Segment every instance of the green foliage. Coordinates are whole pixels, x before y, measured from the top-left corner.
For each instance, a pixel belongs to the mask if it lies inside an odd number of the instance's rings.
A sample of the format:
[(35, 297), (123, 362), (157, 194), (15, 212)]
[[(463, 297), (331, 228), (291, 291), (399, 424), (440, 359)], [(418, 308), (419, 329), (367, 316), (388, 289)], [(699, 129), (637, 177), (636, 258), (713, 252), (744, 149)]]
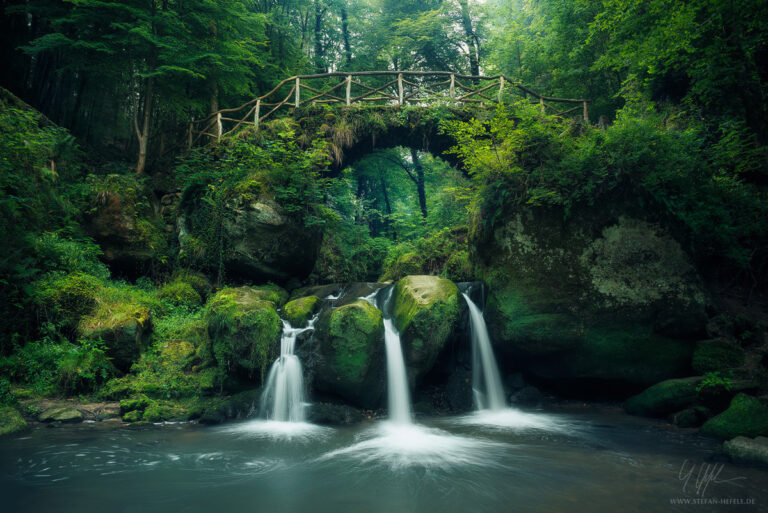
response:
[(696, 387), (696, 391), (701, 394), (718, 394), (722, 392), (727, 392), (732, 390), (732, 382), (731, 378), (721, 375), (720, 372), (709, 372), (704, 375), (700, 384)]
[(384, 263), (381, 281), (392, 280), (397, 280), (405, 276), (418, 274), (435, 275), (447, 278), (453, 281), (471, 281), (474, 276), (474, 270), (469, 258), (466, 226), (452, 229), (444, 229), (427, 236), (411, 241), (398, 244), (391, 248)]
[(169, 302), (174, 305), (180, 305), (199, 306), (203, 303), (202, 298), (195, 288), (190, 283), (178, 280), (167, 284), (158, 290), (158, 298)]

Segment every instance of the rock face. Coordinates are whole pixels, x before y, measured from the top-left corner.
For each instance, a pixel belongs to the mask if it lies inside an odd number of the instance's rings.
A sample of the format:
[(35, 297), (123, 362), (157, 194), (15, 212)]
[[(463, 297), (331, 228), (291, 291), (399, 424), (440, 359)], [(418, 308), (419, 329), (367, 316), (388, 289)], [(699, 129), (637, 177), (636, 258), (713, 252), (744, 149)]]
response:
[(508, 214), (489, 228), (478, 219), (472, 235), (480, 275), (490, 287), (485, 314), (493, 341), (504, 354), (533, 375), (549, 380), (618, 382), (636, 388), (689, 373), (693, 345), (689, 340), (701, 332), (706, 321), (704, 291), (697, 273), (678, 243), (659, 225), (626, 214), (630, 209), (615, 201), (601, 206), (577, 209), (566, 217), (562, 209), (541, 207)]
[(131, 303), (123, 303), (113, 310), (105, 309), (98, 309), (92, 314), (83, 318), (78, 327), (78, 333), (80, 337), (91, 340), (100, 340), (105, 343), (107, 355), (118, 370), (126, 373), (133, 363), (138, 360), (141, 349), (145, 346), (152, 329), (152, 320), (149, 309), (145, 306)]
[[(225, 213), (221, 216), (220, 233), (221, 248), (207, 247), (208, 252), (221, 251), (222, 263), (229, 273), (257, 281), (270, 281), (285, 282), (291, 278), (304, 279), (312, 270), (322, 239), (322, 230), (317, 227), (306, 226), (300, 217), (290, 214), (274, 201), (263, 195), (254, 198), (253, 194), (243, 193), (224, 204)], [(207, 241), (216, 230), (209, 224), (214, 222), (202, 201), (188, 202), (187, 215), (179, 221), (179, 241), (183, 253), (192, 254), (201, 241)]]
[(624, 404), (625, 409), (629, 414), (656, 417), (661, 417), (683, 409), (694, 404), (698, 397), (697, 387), (702, 381), (703, 377), (688, 377), (690, 378), (672, 379), (661, 382), (648, 388), (641, 393), (630, 398)]
[(267, 368), (278, 351), (282, 324), (274, 302), (262, 298), (269, 297), (269, 291), (245, 287), (222, 289), (209, 300), (205, 308), (205, 315), (214, 357), (220, 369), (228, 373), (236, 373), (250, 380), (262, 381)]
[(431, 370), (449, 338), (455, 334), (459, 321), (461, 310), (466, 305), (459, 301), (459, 293), (455, 284), (449, 280), (433, 276), (407, 276), (397, 282), (394, 294), (394, 308), (393, 315), (396, 326), (401, 335), (401, 341), (408, 371), (418, 380)]
[(365, 408), (376, 408), (384, 394), (384, 378), (385, 364), (384, 360), (383, 321), (381, 312), (365, 300), (360, 299), (343, 306), (324, 312), (318, 320), (315, 338), (319, 343), (320, 361), (317, 366), (314, 385), (320, 390), (340, 397), (358, 406)]
[(19, 412), (19, 411), (11, 407), (0, 407), (0, 436), (13, 434), (28, 429), (28, 425)]
[(724, 452), (730, 456), (734, 461), (749, 461), (762, 463), (768, 466), (768, 438), (761, 436), (752, 439), (740, 436), (728, 441), (724, 442), (723, 446)]
[(156, 217), (150, 207), (140, 207), (147, 203), (137, 199), (145, 193), (139, 184), (129, 178), (112, 176), (106, 179), (105, 190), (101, 191), (95, 199), (96, 208), (87, 227), (89, 233), (103, 249), (103, 256), (107, 263), (122, 270), (135, 272), (144, 264), (155, 258), (166, 248), (167, 244), (162, 227), (162, 220)]
[(731, 439), (739, 436), (754, 437), (768, 435), (768, 407), (765, 406), (756, 398), (740, 393), (733, 398), (728, 409), (707, 421), (701, 428), (701, 433), (723, 439)]

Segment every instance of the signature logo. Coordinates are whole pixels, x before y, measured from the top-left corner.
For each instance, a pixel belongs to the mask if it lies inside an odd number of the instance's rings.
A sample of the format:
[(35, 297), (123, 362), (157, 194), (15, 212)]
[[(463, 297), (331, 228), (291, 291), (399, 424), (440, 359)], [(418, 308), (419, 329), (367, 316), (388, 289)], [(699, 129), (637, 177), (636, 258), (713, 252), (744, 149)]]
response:
[(736, 482), (747, 478), (742, 476), (725, 479), (720, 477), (726, 464), (716, 464), (702, 463), (698, 465), (686, 459), (683, 463), (678, 474), (678, 479), (683, 483), (681, 491), (686, 492), (688, 488), (700, 497), (704, 497), (707, 489), (710, 484), (735, 484), (739, 486)]

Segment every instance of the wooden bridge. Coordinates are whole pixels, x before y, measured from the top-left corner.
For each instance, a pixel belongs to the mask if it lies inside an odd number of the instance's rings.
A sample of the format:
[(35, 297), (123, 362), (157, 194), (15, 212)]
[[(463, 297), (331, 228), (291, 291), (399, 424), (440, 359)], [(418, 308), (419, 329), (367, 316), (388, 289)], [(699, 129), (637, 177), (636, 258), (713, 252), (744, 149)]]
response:
[(258, 130), (259, 124), (279, 111), (320, 104), (401, 106), (406, 105), (432, 105), (441, 103), (448, 105), (502, 103), (512, 95), (532, 97), (544, 113), (548, 109), (561, 116), (577, 113), (588, 123), (588, 100), (550, 97), (544, 96), (503, 75), (487, 76), (464, 75), (445, 71), (369, 71), (346, 73), (342, 72), (308, 75), (293, 76), (282, 81), (265, 95), (253, 99), (238, 107), (218, 110), (206, 117), (190, 123), (187, 135), (187, 143), (190, 148), (205, 136), (215, 140), (233, 133), (243, 126), (255, 126)]

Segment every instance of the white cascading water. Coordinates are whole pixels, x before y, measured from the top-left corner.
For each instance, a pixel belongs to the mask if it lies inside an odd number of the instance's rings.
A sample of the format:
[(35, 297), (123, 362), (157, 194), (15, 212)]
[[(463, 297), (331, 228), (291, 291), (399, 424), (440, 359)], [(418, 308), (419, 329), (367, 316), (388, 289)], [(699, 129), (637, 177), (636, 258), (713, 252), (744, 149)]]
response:
[(374, 293), (364, 299), (374, 303), (382, 313), (385, 333), (385, 344), (387, 364), (388, 402), (389, 419), (392, 423), (404, 425), (412, 423), (410, 396), (405, 365), (400, 337), (392, 316), (392, 301), (394, 286), (385, 291), (383, 299), (380, 304), (376, 304), (374, 299), (379, 297)]
[(466, 293), (462, 294), (469, 308), (470, 318), (470, 328), (472, 344), (472, 369), (473, 379), (472, 383), (473, 397), (476, 409), (498, 411), (505, 409), (507, 405), (504, 397), (504, 393), (496, 360), (494, 355), (485, 321), (482, 312)]
[(267, 383), (261, 398), (261, 417), (273, 421), (301, 423), (305, 421), (305, 410), (306, 402), (304, 394), (304, 387), (302, 369), (299, 359), (294, 353), (296, 340), (299, 334), (313, 329), (318, 316), (316, 315), (311, 319), (305, 328), (293, 328), (287, 321), (283, 321), (283, 331), (281, 339), (281, 353), (271, 368), (268, 376)]

